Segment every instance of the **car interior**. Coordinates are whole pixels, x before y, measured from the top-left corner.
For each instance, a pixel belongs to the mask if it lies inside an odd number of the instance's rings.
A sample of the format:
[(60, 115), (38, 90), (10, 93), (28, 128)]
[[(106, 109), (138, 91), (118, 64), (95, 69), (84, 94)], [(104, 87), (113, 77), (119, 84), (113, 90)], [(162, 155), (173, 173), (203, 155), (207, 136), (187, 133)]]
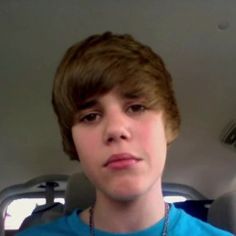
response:
[(128, 33), (160, 54), (172, 76), (176, 96), (182, 120), (180, 135), (169, 147), (163, 178), (163, 193), (167, 201), (202, 220), (223, 229), (236, 234), (236, 72), (236, 1), (232, 0), (223, 1), (215, 0), (202, 1), (190, 0), (131, 0), (127, 1), (109, 0), (45, 0), (41, 1), (31, 0), (2, 0), (0, 4), (0, 27), (2, 31), (0, 39), (1, 46), (0, 61), (1, 74), (0, 97), (1, 116), (0, 121), (0, 236), (12, 235), (31, 226), (49, 222), (71, 212), (76, 208), (85, 209), (95, 200), (95, 190), (83, 173), (79, 161), (71, 161), (63, 151), (59, 128), (51, 103), (51, 94), (53, 78), (60, 59), (68, 47), (90, 35), (107, 31), (123, 34)]

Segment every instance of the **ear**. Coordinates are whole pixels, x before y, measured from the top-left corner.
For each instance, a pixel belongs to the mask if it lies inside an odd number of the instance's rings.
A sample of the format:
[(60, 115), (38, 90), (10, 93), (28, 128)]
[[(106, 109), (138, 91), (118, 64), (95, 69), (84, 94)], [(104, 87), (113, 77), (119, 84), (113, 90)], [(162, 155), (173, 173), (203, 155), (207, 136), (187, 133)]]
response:
[(178, 130), (174, 129), (174, 128), (171, 122), (167, 117), (164, 112), (163, 114), (163, 120), (165, 128), (165, 132), (167, 144), (168, 146), (171, 143), (177, 138), (178, 134)]
[(173, 129), (169, 124), (169, 128), (167, 125), (166, 130), (166, 135), (167, 145), (170, 145), (177, 137), (179, 133), (178, 130), (173, 130)]

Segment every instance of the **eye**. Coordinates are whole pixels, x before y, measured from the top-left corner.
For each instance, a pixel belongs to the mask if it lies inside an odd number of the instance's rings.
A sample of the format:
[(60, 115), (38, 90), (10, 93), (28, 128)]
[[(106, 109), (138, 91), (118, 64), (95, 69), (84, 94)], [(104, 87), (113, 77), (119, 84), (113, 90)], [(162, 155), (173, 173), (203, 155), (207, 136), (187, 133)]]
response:
[(140, 113), (145, 111), (146, 109), (146, 107), (141, 104), (133, 104), (129, 106), (127, 110), (129, 113)]
[(100, 114), (98, 113), (90, 113), (88, 114), (87, 114), (83, 116), (80, 118), (80, 122), (85, 123), (93, 123), (97, 122), (100, 118)]

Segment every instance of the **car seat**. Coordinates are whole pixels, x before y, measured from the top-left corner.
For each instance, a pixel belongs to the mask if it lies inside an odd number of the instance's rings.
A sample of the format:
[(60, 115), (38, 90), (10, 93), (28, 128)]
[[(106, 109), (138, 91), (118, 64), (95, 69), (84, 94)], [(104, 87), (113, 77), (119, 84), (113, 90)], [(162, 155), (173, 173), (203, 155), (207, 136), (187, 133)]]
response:
[(81, 209), (85, 209), (90, 206), (94, 201), (95, 203), (95, 189), (86, 176), (82, 173), (76, 173), (72, 175), (71, 175), (68, 181), (68, 182), (65, 194), (65, 207), (64, 211), (66, 215), (67, 214), (71, 213), (75, 208)]
[(208, 222), (213, 225), (233, 233), (236, 234), (236, 190), (229, 192), (221, 196), (214, 201), (209, 209), (208, 214)]

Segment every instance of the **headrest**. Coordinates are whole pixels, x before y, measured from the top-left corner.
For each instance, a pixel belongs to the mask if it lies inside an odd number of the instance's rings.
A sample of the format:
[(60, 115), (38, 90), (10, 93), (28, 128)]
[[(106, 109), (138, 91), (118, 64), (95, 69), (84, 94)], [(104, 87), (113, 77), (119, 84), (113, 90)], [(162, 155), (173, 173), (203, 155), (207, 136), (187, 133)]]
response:
[(82, 173), (76, 173), (72, 175), (69, 178), (65, 194), (65, 214), (67, 214), (71, 213), (74, 209), (78, 208), (79, 209), (84, 209), (90, 206), (95, 200), (95, 189), (86, 176)]
[(214, 201), (209, 209), (208, 216), (208, 222), (215, 226), (236, 234), (236, 189), (235, 191), (227, 193), (221, 196)]

